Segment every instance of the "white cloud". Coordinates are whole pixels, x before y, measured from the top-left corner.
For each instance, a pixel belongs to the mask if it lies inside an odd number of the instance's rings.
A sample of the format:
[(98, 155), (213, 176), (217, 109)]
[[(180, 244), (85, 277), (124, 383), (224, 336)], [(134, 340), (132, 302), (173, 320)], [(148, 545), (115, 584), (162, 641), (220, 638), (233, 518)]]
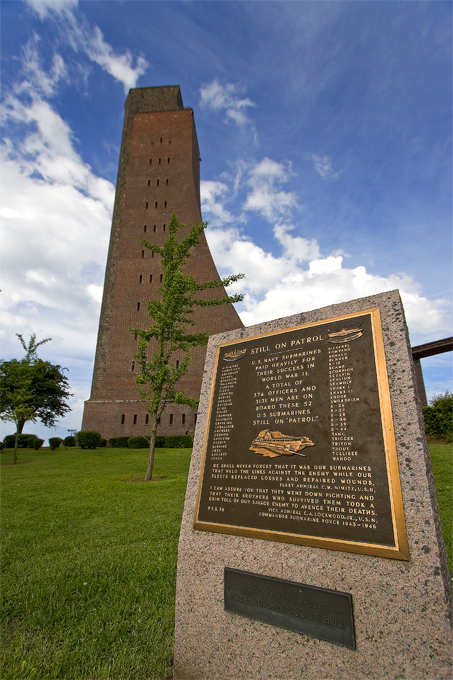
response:
[[(77, 0), (27, 0), (28, 4), (38, 13), (42, 20), (55, 17), (60, 21), (61, 29), (66, 35), (67, 42), (76, 52), (82, 50), (92, 62), (97, 64), (117, 81), (122, 83), (126, 94), (130, 88), (134, 88), (140, 76), (144, 74), (150, 65), (143, 56), (139, 56), (135, 59), (128, 49), (122, 54), (116, 53), (112, 46), (104, 39), (104, 35), (98, 26), (91, 27), (80, 13), (77, 17), (72, 10), (78, 4)], [(43, 78), (45, 74), (39, 73), (39, 77)]]
[[(267, 157), (246, 172), (245, 188), (248, 192), (244, 205), (247, 210), (257, 212), (273, 224), (274, 237), (281, 247), (281, 255), (277, 256), (254, 243), (233, 225), (232, 215), (228, 212), (228, 221), (219, 220), (218, 227), (207, 231), (207, 238), (215, 261), (223, 274), (243, 272), (247, 277), (233, 285), (234, 291), (247, 294), (240, 313), (245, 326), (268, 320), (394, 289), (400, 290), (409, 326), (413, 334), (420, 337), (420, 342), (450, 334), (451, 314), (449, 302), (445, 299), (429, 300), (421, 294), (419, 285), (406, 274), (396, 274), (385, 277), (367, 273), (365, 266), (346, 268), (341, 253), (322, 254), (316, 239), (307, 239), (296, 234), (296, 227), (291, 214), (297, 206), (296, 194), (282, 191), (280, 186), (290, 178), (290, 168)], [(222, 216), (223, 203), (228, 195), (228, 184), (211, 182), (211, 203), (205, 203), (208, 210), (215, 194), (215, 211)]]
[(126, 95), (129, 89), (135, 87), (139, 77), (145, 73), (149, 65), (145, 58), (141, 56), (137, 57), (135, 66), (133, 66), (134, 59), (129, 50), (122, 54), (116, 54), (111, 46), (106, 42), (100, 29), (96, 26), (90, 34), (87, 30), (82, 30), (78, 32), (79, 41), (89, 58), (100, 66), (117, 80), (123, 84)]
[(200, 192), (203, 212), (209, 214), (209, 221), (212, 226), (219, 226), (231, 223), (236, 220), (233, 216), (224, 206), (222, 200), (224, 201), (229, 190), (227, 185), (221, 182), (215, 181), (201, 181), (200, 186)]
[(16, 94), (25, 91), (38, 92), (45, 96), (49, 97), (53, 95), (60, 80), (67, 78), (67, 70), (64, 61), (60, 55), (56, 54), (53, 57), (51, 69), (48, 73), (42, 70), (37, 47), (41, 39), (35, 34), (33, 38), (27, 43), (24, 49), (22, 63), (25, 76), (25, 80), (15, 88)]
[(271, 222), (288, 213), (289, 210), (298, 207), (297, 200), (294, 193), (276, 189), (277, 185), (287, 181), (290, 175), (290, 168), (274, 161), (268, 158), (265, 158), (254, 166), (249, 173), (248, 184), (252, 189), (249, 193), (243, 206), (244, 210), (257, 212)]
[[(285, 250), (281, 257), (277, 257), (243, 238), (235, 229), (207, 231), (207, 237), (214, 259), (225, 273), (244, 272), (247, 278), (235, 284), (235, 291), (244, 292), (246, 296), (240, 316), (246, 326), (333, 304), (399, 288), (402, 297), (408, 323), (413, 334), (435, 338), (449, 333), (451, 318), (449, 301), (445, 299), (429, 300), (421, 294), (418, 284), (407, 275), (393, 275), (386, 277), (368, 274), (362, 265), (353, 269), (344, 267), (342, 256), (317, 257), (309, 262), (307, 268), (301, 265), (302, 258), (293, 255), (300, 247), (301, 237), (292, 237), (288, 232), (284, 232)], [(308, 252), (319, 253), (317, 242), (309, 242)], [(276, 236), (279, 241), (282, 233), (274, 230)]]
[(327, 156), (319, 156), (312, 153), (311, 158), (315, 171), (319, 174), (322, 179), (336, 179), (340, 173), (334, 171), (331, 158)]
[(247, 108), (256, 106), (249, 98), (240, 98), (242, 91), (238, 86), (231, 84), (221, 85), (216, 78), (211, 83), (204, 85), (200, 88), (200, 103), (201, 107), (217, 111), (225, 111), (227, 121), (232, 120), (241, 128), (247, 125), (253, 126), (247, 115)]
[(100, 297), (114, 195), (114, 188), (109, 182), (95, 175), (74, 149), (72, 131), (51, 106), (36, 93), (27, 105), (13, 95), (9, 96), (3, 114), (5, 124), (14, 130), (16, 124), (25, 129), (25, 135), (14, 143), (7, 139), (2, 148), (2, 167), (3, 201), (1, 210), (2, 258), (1, 333), (3, 352), (11, 355), (14, 351), (15, 332), (55, 338), (50, 351), (67, 355), (91, 360), (95, 344)]
[(78, 0), (26, 0), (27, 4), (39, 15), (41, 19), (46, 18), (51, 11), (61, 14), (70, 10), (78, 5)]

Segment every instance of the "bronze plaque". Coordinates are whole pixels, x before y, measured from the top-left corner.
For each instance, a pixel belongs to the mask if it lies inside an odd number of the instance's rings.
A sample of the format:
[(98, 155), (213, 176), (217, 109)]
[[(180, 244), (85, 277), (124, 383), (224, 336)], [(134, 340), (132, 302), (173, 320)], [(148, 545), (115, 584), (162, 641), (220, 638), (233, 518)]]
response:
[(194, 525), (196, 529), (228, 533), (401, 559), (409, 559), (405, 528), (379, 310), (371, 310), (223, 344), (218, 347), (206, 429), (201, 476)]
[(351, 594), (307, 585), (229, 568), (224, 569), (224, 609), (229, 612), (288, 630), (350, 648), (356, 648)]

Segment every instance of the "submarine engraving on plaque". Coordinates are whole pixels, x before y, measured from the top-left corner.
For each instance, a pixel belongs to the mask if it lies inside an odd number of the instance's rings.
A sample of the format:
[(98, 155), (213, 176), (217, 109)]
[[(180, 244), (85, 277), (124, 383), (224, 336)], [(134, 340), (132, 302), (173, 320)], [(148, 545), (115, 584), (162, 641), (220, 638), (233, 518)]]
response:
[(408, 552), (379, 309), (362, 312), (219, 345), (211, 391), (195, 520), (195, 529), (230, 533), (408, 560)]

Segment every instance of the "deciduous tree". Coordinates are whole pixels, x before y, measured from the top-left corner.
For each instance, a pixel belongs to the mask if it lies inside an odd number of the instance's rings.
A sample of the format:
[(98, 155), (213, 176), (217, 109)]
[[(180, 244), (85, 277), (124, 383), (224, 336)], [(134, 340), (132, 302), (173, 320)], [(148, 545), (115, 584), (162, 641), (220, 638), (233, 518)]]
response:
[[(192, 248), (198, 244), (200, 236), (205, 230), (207, 223), (197, 225), (179, 242), (177, 237), (179, 231), (184, 225), (180, 224), (173, 212), (169, 225), (169, 236), (162, 247), (142, 239), (142, 245), (161, 257), (163, 277), (158, 299), (153, 299), (148, 302), (148, 311), (154, 322), (152, 326), (145, 330), (136, 328), (128, 329), (138, 337), (138, 350), (133, 359), (139, 370), (136, 380), (141, 401), (150, 416), (150, 441), (148, 461), (145, 480), (150, 480), (152, 476), (157, 426), (163, 411), (169, 403), (184, 404), (197, 409), (198, 399), (189, 396), (178, 388), (178, 382), (188, 371), (191, 359), (191, 351), (194, 347), (206, 345), (210, 334), (206, 332), (189, 333), (190, 329), (195, 323), (192, 317), (195, 308), (223, 305), (241, 301), (244, 297), (239, 294), (212, 298), (200, 296), (202, 292), (211, 289), (225, 287), (242, 278), (243, 274), (233, 275), (222, 280), (198, 283), (192, 275), (184, 273), (183, 268), (189, 262)], [(178, 364), (170, 360), (176, 351), (182, 358)], [(156, 348), (150, 359), (148, 354), (150, 343)]]
[(16, 334), (27, 354), (20, 360), (14, 359), (7, 361), (0, 361), (0, 418), (5, 421), (15, 422), (16, 428), (15, 445), (13, 463), (17, 463), (17, 442), (26, 422), (35, 422), (39, 420), (47, 427), (53, 427), (57, 420), (71, 410), (66, 402), (70, 395), (67, 377), (62, 373), (65, 369), (58, 365), (39, 359), (37, 355), (37, 348), (51, 339), (46, 339), (36, 343), (36, 336), (32, 335), (27, 345), (21, 334)]

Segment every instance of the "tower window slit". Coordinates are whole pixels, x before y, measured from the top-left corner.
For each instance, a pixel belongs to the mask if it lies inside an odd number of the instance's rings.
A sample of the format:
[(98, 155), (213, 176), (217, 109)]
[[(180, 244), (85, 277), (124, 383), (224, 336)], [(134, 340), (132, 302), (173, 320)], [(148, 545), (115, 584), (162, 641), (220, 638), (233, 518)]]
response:
[(158, 206), (157, 200), (155, 203), (155, 208), (159, 207)]
[(186, 415), (184, 414), (182, 414), (182, 424), (185, 424)]
[(167, 164), (170, 164), (170, 159), (168, 156), (167, 160)]
[(165, 233), (166, 229), (166, 224), (164, 224), (163, 226), (163, 230)]
[(144, 232), (145, 234), (147, 230), (147, 226), (145, 223), (144, 228)]
[(132, 362), (131, 367), (131, 371), (134, 371), (135, 369), (135, 362)]
[(158, 159), (158, 164), (161, 164), (161, 158)]
[(149, 422), (149, 414), (146, 414), (145, 417), (145, 424), (148, 424)]
[(163, 278), (163, 274), (160, 274), (160, 282), (162, 282)]
[(179, 360), (176, 360), (176, 369), (180, 368), (179, 367)]
[(140, 302), (137, 302), (137, 311), (140, 311)]
[(168, 185), (169, 181), (167, 177), (166, 182), (167, 187)]
[(142, 250), (142, 252), (141, 257), (144, 258), (145, 254), (145, 250)]
[(156, 187), (157, 186), (159, 186), (159, 179), (157, 179)]
[(134, 414), (133, 423), (135, 426), (137, 423), (137, 414)]
[(145, 209), (148, 209), (148, 202), (146, 202), (145, 207)]
[(164, 208), (167, 208), (167, 201), (165, 201), (164, 204)]
[(156, 232), (156, 225), (153, 226), (153, 231)]
[(121, 424), (124, 424), (125, 422), (125, 416), (126, 415), (122, 414), (121, 419)]
[(150, 178), (148, 181), (148, 186), (150, 186)]
[(169, 424), (172, 425), (173, 425), (173, 414), (170, 414), (169, 419)]
[(142, 283), (142, 275), (140, 275), (139, 278), (139, 283)]
[(149, 165), (152, 165), (152, 160), (150, 157), (149, 161)]
[(161, 144), (163, 140), (163, 139), (161, 136), (160, 141)]
[(150, 283), (152, 283), (153, 276), (154, 275), (150, 274), (149, 279)]

